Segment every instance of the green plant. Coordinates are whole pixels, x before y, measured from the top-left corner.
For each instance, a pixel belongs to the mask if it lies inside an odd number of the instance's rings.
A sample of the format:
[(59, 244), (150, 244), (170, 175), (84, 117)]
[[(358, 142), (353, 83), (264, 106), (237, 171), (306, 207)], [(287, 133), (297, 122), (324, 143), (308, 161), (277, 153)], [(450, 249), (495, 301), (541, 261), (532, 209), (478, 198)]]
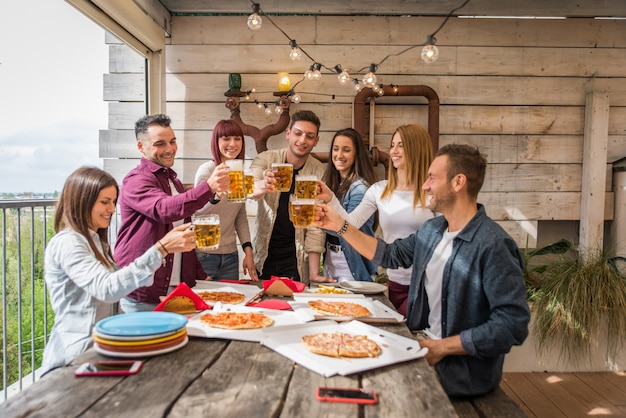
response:
[(542, 280), (541, 274), (545, 271), (548, 266), (546, 263), (538, 264), (533, 264), (532, 259), (538, 256), (547, 256), (562, 255), (568, 253), (573, 246), (573, 243), (568, 240), (562, 239), (554, 243), (529, 251), (528, 248), (528, 243), (524, 252), (522, 253), (524, 261), (524, 280), (526, 284), (528, 296), (531, 298), (533, 293), (539, 288)]
[(535, 270), (532, 284), (533, 288), (531, 299), (532, 309), (535, 314), (534, 332), (537, 338), (539, 350), (544, 350), (551, 345), (560, 345), (561, 355), (567, 355), (568, 359), (576, 361), (587, 357), (597, 330), (607, 330), (607, 340), (610, 354), (614, 354), (621, 346), (626, 336), (626, 276), (616, 268), (616, 262), (626, 261), (620, 257), (611, 257), (604, 251), (599, 251), (594, 254), (588, 252), (584, 258), (578, 256), (569, 259), (563, 255)]

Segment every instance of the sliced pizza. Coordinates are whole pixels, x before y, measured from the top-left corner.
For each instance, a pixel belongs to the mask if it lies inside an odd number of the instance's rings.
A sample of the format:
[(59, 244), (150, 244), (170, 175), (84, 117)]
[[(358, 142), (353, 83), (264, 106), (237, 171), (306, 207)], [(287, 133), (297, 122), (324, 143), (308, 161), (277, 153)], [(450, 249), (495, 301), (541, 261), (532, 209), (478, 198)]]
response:
[(307, 349), (314, 353), (332, 357), (366, 358), (371, 357), (378, 357), (382, 352), (381, 347), (374, 341), (364, 335), (355, 335), (347, 333), (321, 333), (306, 335), (302, 337), (302, 342)]
[(196, 293), (205, 301), (214, 303), (219, 302), (227, 304), (237, 304), (242, 303), (245, 299), (245, 295), (241, 293), (236, 292), (220, 291), (205, 291)]
[(273, 324), (274, 320), (265, 314), (257, 313), (252, 313), (248, 312), (244, 313), (230, 312), (222, 312), (220, 313), (203, 315), (199, 319), (204, 323), (211, 327), (233, 330), (242, 329), (254, 329), (267, 327)]
[(365, 307), (357, 303), (351, 302), (337, 301), (313, 300), (308, 302), (309, 306), (314, 310), (319, 313), (330, 316), (353, 317), (360, 317), (371, 316), (371, 312)]

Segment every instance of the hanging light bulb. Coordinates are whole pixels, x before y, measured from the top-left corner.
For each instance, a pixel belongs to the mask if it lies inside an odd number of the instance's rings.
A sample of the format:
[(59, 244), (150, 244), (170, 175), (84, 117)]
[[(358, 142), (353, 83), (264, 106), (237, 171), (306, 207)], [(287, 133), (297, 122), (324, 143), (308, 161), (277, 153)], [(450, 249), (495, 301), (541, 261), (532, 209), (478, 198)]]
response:
[(270, 114), (271, 116), (272, 110), (267, 104), (263, 104), (264, 108), (264, 113), (269, 116)]
[(292, 39), (293, 40), (290, 40), (291, 51), (289, 55), (292, 61), (297, 61), (301, 59), (302, 54), (300, 50), (297, 45), (296, 41)]
[(293, 94), (291, 101), (296, 104), (301, 102), (301, 96), (299, 94), (295, 93), (296, 94)]
[(365, 87), (372, 87), (376, 86), (377, 78), (375, 73), (377, 65), (372, 63), (370, 66), (369, 71), (367, 74), (365, 74), (362, 80)]
[(313, 80), (314, 65), (311, 65), (309, 69), (305, 71), (304, 76), (307, 80)]
[(362, 89), (363, 88), (359, 82), (360, 81), (356, 78), (353, 79), (354, 85), (354, 87), (353, 87), (356, 92), (360, 92)]
[(379, 85), (375, 85), (371, 87), (371, 88), (373, 92), (378, 94), (380, 90), (380, 89)]
[(256, 99), (255, 101), (256, 105), (258, 109), (261, 109), (265, 106), (261, 103), (259, 103)]
[(338, 75), (338, 79), (340, 83), (340, 84), (345, 85), (349, 82), (351, 78), (349, 73), (345, 70), (342, 69), (341, 65), (337, 64), (334, 68)]
[(259, 30), (262, 26), (262, 19), (259, 15), (260, 9), (260, 5), (257, 3), (253, 3), (252, 6), (252, 14), (248, 17), (247, 22), (247, 24), (250, 30)]
[(283, 108), (278, 104), (276, 104), (276, 107), (274, 109), (274, 113), (277, 115), (281, 115), (283, 112)]
[(316, 81), (320, 80), (322, 76), (320, 69), (321, 68), (321, 64), (317, 63), (314, 63), (315, 67), (312, 75), (312, 79)]
[(384, 94), (384, 89), (382, 84), (381, 83), (378, 87), (377, 85), (378, 89), (376, 92), (378, 95), (379, 96), (383, 96)]
[(426, 64), (431, 63), (436, 61), (439, 53), (438, 49), (435, 44), (437, 39), (432, 35), (428, 35), (426, 42), (426, 44), (423, 48), (421, 54), (421, 58)]

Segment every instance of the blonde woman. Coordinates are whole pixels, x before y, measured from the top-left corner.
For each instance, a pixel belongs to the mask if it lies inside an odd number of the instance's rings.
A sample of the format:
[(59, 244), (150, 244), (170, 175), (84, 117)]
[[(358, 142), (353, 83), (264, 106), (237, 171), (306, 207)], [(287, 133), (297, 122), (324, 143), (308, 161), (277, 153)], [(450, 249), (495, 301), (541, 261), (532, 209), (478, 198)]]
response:
[[(389, 154), (391, 161), (387, 178), (372, 185), (367, 191), (358, 207), (349, 214), (344, 210), (340, 202), (328, 187), (322, 184), (322, 192), (318, 197), (325, 201), (353, 226), (360, 228), (377, 210), (384, 241), (390, 243), (397, 239), (406, 237), (417, 231), (426, 220), (435, 216), (427, 207), (426, 194), (421, 188), (427, 178), (429, 165), (433, 159), (433, 153), (431, 139), (426, 129), (416, 124), (399, 126), (392, 135)], [(389, 299), (401, 314), (406, 315), (406, 307), (412, 268), (387, 269), (389, 280)]]

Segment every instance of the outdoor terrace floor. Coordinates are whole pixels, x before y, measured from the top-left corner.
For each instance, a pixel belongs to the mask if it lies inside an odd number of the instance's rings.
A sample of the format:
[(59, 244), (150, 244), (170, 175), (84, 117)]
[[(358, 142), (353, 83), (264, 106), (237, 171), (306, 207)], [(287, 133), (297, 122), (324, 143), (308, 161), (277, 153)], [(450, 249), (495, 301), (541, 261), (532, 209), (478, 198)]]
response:
[(564, 417), (568, 418), (598, 416), (603, 417), (626, 417), (626, 371), (619, 372), (592, 372), (568, 373), (546, 372), (516, 373), (504, 373), (501, 387), (511, 399), (515, 401), (529, 417), (546, 418), (553, 418)]

